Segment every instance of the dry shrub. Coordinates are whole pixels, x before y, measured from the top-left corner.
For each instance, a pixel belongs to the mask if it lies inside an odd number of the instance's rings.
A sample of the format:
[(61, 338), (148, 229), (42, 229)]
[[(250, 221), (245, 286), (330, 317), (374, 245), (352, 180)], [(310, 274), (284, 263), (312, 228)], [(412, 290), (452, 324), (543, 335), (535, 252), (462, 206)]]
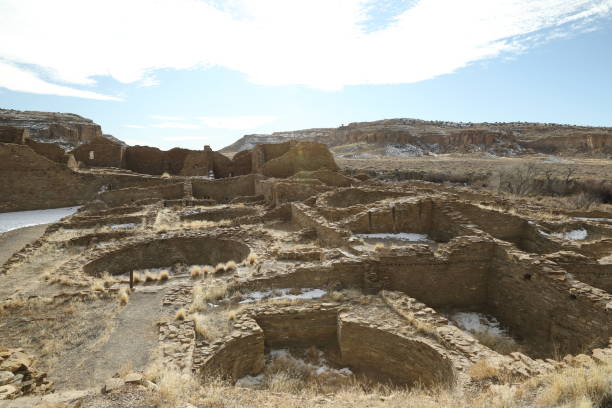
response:
[(176, 313), (175, 317), (176, 319), (181, 321), (185, 320), (187, 315), (187, 311), (184, 308), (180, 308)]
[(214, 272), (217, 273), (224, 272), (225, 270), (225, 264), (221, 263), (218, 263), (215, 267), (215, 268)]
[(104, 282), (100, 280), (96, 280), (92, 286), (91, 285), (91, 290), (94, 291), (104, 291), (105, 288), (104, 283)]
[(48, 281), (50, 280), (52, 275), (51, 273), (47, 271), (48, 272), (44, 272), (41, 276), (42, 279), (46, 281)]
[(207, 265), (202, 268), (202, 270), (203, 274), (208, 275), (209, 275), (213, 274), (215, 270), (214, 269), (212, 266), (208, 265)]
[(231, 260), (225, 264), (225, 271), (233, 271), (237, 269), (237, 265), (235, 261)]
[(205, 286), (201, 285), (194, 286), (192, 297), (192, 304), (190, 308), (190, 312), (193, 313), (206, 309), (209, 302), (220, 299), (226, 296), (228, 292), (228, 284), (219, 282), (221, 283), (212, 283)]
[(127, 304), (129, 300), (129, 293), (127, 289), (128, 288), (123, 287), (121, 289), (120, 287), (118, 294), (118, 298), (121, 304)]
[(143, 276), (138, 272), (134, 272), (133, 275), (133, 281), (134, 283), (138, 283), (143, 281)]
[(251, 252), (247, 257), (246, 260), (247, 263), (251, 265), (255, 264), (258, 262), (258, 258), (256, 254)]
[(162, 173), (161, 178), (167, 179), (171, 177), (169, 173), (167, 172), (163, 172), (163, 175)]
[(385, 248), (385, 245), (382, 243), (376, 243), (374, 247), (375, 250), (381, 250)]
[(513, 352), (522, 352), (522, 347), (511, 338), (506, 336), (500, 336), (492, 334), (488, 332), (470, 332), (481, 344), (501, 354), (507, 355)]
[(144, 275), (144, 281), (147, 282), (152, 282), (157, 280), (158, 278), (158, 276), (149, 271), (146, 271)]
[(333, 300), (338, 302), (344, 300), (344, 296), (342, 292), (336, 291), (332, 291), (334, 292), (331, 292), (330, 296)]
[(607, 407), (612, 406), (612, 359), (604, 364), (578, 368), (570, 367), (543, 378), (540, 384), (542, 388), (536, 399), (537, 406), (543, 407), (558, 406), (562, 405), (569, 407), (581, 406), (590, 407)]
[(500, 373), (498, 368), (494, 367), (487, 359), (481, 359), (469, 368), (468, 373), (472, 379), (478, 381), (487, 380), (491, 380), (499, 378)]
[(191, 277), (195, 279), (203, 274), (203, 268), (197, 265), (194, 265), (190, 267), (190, 273)]
[(165, 281), (169, 279), (169, 271), (167, 270), (163, 270), (159, 273), (158, 278), (161, 281)]

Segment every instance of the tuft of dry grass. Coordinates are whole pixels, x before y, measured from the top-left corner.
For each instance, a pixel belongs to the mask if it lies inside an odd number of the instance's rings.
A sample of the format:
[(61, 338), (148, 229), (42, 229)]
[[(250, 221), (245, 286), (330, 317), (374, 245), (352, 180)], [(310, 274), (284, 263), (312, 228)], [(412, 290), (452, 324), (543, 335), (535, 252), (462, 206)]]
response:
[(225, 271), (234, 271), (237, 269), (237, 265), (235, 261), (231, 260), (225, 264)]
[(487, 359), (481, 359), (474, 364), (469, 368), (468, 373), (473, 380), (479, 381), (486, 380), (490, 380), (499, 378), (500, 373), (498, 368), (494, 367)]
[(167, 179), (171, 178), (170, 174), (167, 172), (163, 172), (161, 176), (161, 178)]
[(100, 280), (96, 280), (92, 286), (91, 285), (91, 290), (94, 291), (104, 291), (105, 288), (104, 283), (104, 282)]
[(127, 288), (123, 287), (122, 286), (119, 290), (118, 294), (118, 298), (121, 304), (127, 304), (129, 300), (129, 292)]
[(161, 281), (165, 281), (169, 279), (169, 271), (167, 270), (162, 270), (158, 275), (158, 279)]
[(523, 352), (522, 347), (511, 338), (506, 336), (502, 336), (496, 335), (486, 332), (474, 332), (470, 331), (473, 337), (477, 339), (482, 345), (486, 346), (495, 351), (501, 354), (507, 355), (513, 352)]
[(146, 271), (144, 275), (144, 281), (147, 282), (152, 282), (157, 280), (158, 278), (158, 276), (149, 271)]
[(215, 266), (214, 273), (226, 272), (225, 271), (225, 264), (221, 263), (219, 263)]
[(254, 264), (258, 263), (258, 258), (256, 254), (252, 252), (247, 256), (246, 260), (247, 264), (253, 265)]
[(176, 313), (175, 315), (175, 319), (178, 320), (182, 321), (186, 319), (187, 315), (187, 311), (183, 308), (180, 308)]
[(47, 272), (44, 272), (41, 276), (42, 279), (46, 281), (49, 281), (51, 279), (52, 275), (49, 271), (45, 271)]
[(138, 283), (143, 281), (143, 276), (138, 272), (134, 272), (133, 275), (133, 281), (134, 283)]
[(203, 274), (207, 275), (211, 275), (213, 274), (215, 270), (212, 266), (208, 265), (207, 265), (202, 268), (202, 270)]
[(562, 406), (567, 407), (605, 407), (612, 406), (612, 359), (603, 364), (586, 367), (570, 367), (552, 374), (541, 379), (537, 379), (534, 383), (541, 389), (535, 401), (537, 406), (542, 407)]
[(374, 245), (374, 249), (378, 251), (379, 250), (381, 250), (385, 248), (385, 245), (382, 243), (377, 243)]
[(193, 279), (197, 278), (204, 274), (203, 268), (197, 265), (194, 265), (190, 267), (190, 274)]
[(331, 292), (330, 296), (333, 300), (338, 302), (344, 300), (344, 298), (345, 298), (343, 293), (338, 291), (335, 291)]

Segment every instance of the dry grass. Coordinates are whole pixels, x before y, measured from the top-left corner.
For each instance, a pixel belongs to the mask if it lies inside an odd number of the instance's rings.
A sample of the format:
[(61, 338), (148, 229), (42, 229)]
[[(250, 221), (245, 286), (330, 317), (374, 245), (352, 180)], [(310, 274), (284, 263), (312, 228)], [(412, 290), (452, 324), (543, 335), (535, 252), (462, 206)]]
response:
[(204, 273), (203, 268), (197, 265), (194, 265), (190, 267), (190, 276), (195, 279), (203, 275)]
[(214, 270), (214, 274), (215, 273), (225, 272), (225, 264), (221, 263), (219, 263), (215, 266)]
[(138, 272), (134, 272), (133, 275), (133, 282), (136, 283), (142, 282), (144, 279), (142, 275)]
[(577, 406), (586, 407), (607, 407), (612, 406), (612, 361), (609, 361), (605, 364), (581, 368), (570, 367), (535, 381), (535, 385), (540, 388), (536, 401), (536, 405), (540, 407), (562, 406), (567, 407), (573, 407)]
[(129, 292), (127, 288), (123, 287), (122, 286), (119, 290), (118, 295), (118, 299), (120, 302), (120, 303), (125, 305), (126, 304), (129, 302)]
[(477, 381), (497, 379), (500, 373), (498, 368), (494, 367), (489, 361), (485, 359), (481, 359), (469, 368), (468, 373), (472, 379)]
[(337, 291), (333, 291), (330, 295), (331, 299), (338, 302), (344, 300), (345, 298), (344, 294), (341, 292)]
[(237, 269), (237, 265), (235, 261), (231, 260), (225, 264), (225, 271), (234, 271)]
[(192, 303), (190, 307), (190, 313), (195, 313), (204, 310), (208, 308), (208, 303), (225, 297), (227, 296), (229, 289), (228, 285), (223, 282), (211, 282), (204, 285), (198, 285), (194, 286), (192, 296)]
[(208, 275), (212, 275), (214, 272), (215, 271), (213, 267), (209, 265), (207, 265), (202, 268), (202, 270), (203, 274)]
[(474, 338), (476, 338), (480, 343), (501, 354), (507, 355), (513, 352), (521, 352), (523, 351), (522, 347), (511, 338), (510, 337), (494, 335), (487, 332), (470, 332)]
[(162, 172), (161, 178), (167, 179), (171, 178), (171, 176), (168, 172), (164, 172), (163, 174)]
[(180, 308), (176, 313), (175, 315), (175, 319), (178, 320), (182, 321), (186, 319), (187, 315), (187, 311), (183, 308)]
[(258, 263), (258, 258), (256, 254), (252, 252), (247, 256), (246, 261), (246, 263), (252, 265)]
[(91, 290), (94, 291), (104, 291), (105, 288), (104, 281), (100, 280), (96, 280), (92, 286), (91, 285)]
[(167, 270), (162, 270), (158, 275), (158, 279), (161, 281), (165, 281), (169, 279), (169, 271)]
[(146, 271), (144, 274), (144, 281), (147, 282), (152, 282), (157, 280), (158, 278), (158, 276), (149, 271)]

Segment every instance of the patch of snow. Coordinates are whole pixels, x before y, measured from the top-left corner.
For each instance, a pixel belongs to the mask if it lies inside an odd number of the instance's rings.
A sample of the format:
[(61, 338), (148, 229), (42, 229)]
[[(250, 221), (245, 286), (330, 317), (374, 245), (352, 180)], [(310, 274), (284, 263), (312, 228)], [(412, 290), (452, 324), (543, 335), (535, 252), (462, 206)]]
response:
[(257, 388), (263, 386), (264, 376), (263, 374), (260, 374), (256, 376), (247, 375), (237, 380), (235, 386), (239, 387), (250, 388)]
[(373, 233), (369, 234), (355, 234), (356, 237), (368, 239), (393, 239), (412, 242), (430, 242), (428, 235), (424, 234), (408, 233)]
[(449, 322), (453, 322), (461, 329), (474, 333), (485, 333), (496, 336), (505, 336), (507, 335), (506, 331), (502, 329), (499, 322), (495, 317), (475, 312), (458, 312), (451, 315)]
[(39, 210), (12, 212), (0, 213), (0, 233), (9, 231), (20, 228), (43, 224), (54, 223), (65, 217), (72, 215), (81, 207), (76, 206), (75, 207), (55, 208), (56, 209)]
[(542, 235), (546, 236), (550, 236), (570, 240), (583, 240), (587, 238), (588, 234), (587, 229), (578, 229), (566, 232), (552, 233), (547, 233), (543, 231), (539, 231)]
[(387, 146), (384, 152), (384, 156), (403, 157), (420, 157), (425, 154), (424, 150), (419, 147), (409, 144), (403, 145), (391, 145)]
[(612, 218), (599, 218), (579, 217), (575, 217), (575, 219), (585, 221), (591, 221), (608, 222), (612, 222)]
[(114, 224), (109, 227), (112, 229), (119, 229), (130, 228), (134, 228), (138, 225), (134, 223), (126, 223), (124, 224)]
[[(285, 288), (274, 291), (273, 290), (264, 291), (255, 291), (243, 295), (244, 299), (238, 303), (250, 303), (266, 299), (274, 300), (275, 299), (315, 299), (320, 298), (325, 295), (327, 291), (319, 289), (302, 288), (300, 294), (294, 294), (288, 293), (293, 289)], [(272, 296), (276, 291), (280, 292), (280, 295)]]

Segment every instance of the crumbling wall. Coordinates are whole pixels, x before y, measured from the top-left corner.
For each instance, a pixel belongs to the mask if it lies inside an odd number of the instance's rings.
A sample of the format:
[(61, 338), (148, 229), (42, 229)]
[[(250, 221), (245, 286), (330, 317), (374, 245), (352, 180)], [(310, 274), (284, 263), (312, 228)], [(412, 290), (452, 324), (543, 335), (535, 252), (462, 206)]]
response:
[(138, 173), (157, 175), (163, 174), (167, 169), (165, 163), (165, 155), (161, 150), (153, 147), (143, 146), (130, 146), (126, 149), (125, 156), (125, 168)]
[(33, 140), (27, 140), (26, 143), (28, 146), (38, 154), (43, 156), (52, 161), (63, 164), (67, 164), (68, 160), (68, 156), (62, 148), (56, 144), (52, 143), (43, 143), (37, 142)]
[(321, 311), (305, 310), (303, 312), (287, 314), (288, 313), (266, 314), (258, 315), (255, 319), (264, 332), (265, 338), (265, 345), (272, 348), (283, 347), (308, 347), (313, 345), (322, 346), (328, 346), (337, 343), (337, 310), (325, 310)]
[(196, 179), (192, 180), (193, 192), (194, 197), (198, 199), (204, 199), (209, 198), (221, 202), (228, 202), (235, 197), (244, 196), (252, 196), (256, 195), (255, 190), (255, 182), (262, 176), (254, 175), (248, 175), (246, 176), (235, 177), (216, 180), (204, 180)]
[(365, 373), (381, 382), (392, 382), (398, 384), (411, 385), (420, 384), (424, 386), (431, 386), (442, 383), (454, 383), (453, 366), (450, 360), (422, 340), (412, 339), (397, 335), (370, 325), (351, 320), (341, 313), (339, 321), (339, 341), (343, 363), (348, 365), (355, 371)]
[(115, 189), (101, 193), (98, 198), (109, 206), (112, 207), (128, 204), (132, 204), (140, 200), (156, 198), (159, 199), (175, 199), (182, 198), (184, 194), (184, 183), (174, 183), (172, 184), (162, 184), (150, 187), (131, 187), (120, 189)]
[(292, 205), (292, 222), (296, 225), (303, 228), (311, 228), (316, 231), (318, 240), (324, 245), (337, 246), (342, 247), (347, 245), (350, 235), (349, 231), (336, 228), (324, 218), (316, 213), (316, 212), (305, 204), (293, 202)]
[(606, 304), (612, 300), (610, 295), (569, 278), (564, 270), (552, 264), (543, 264), (537, 256), (514, 250), (509, 246), (499, 246), (493, 264), (493, 272), (489, 281), (488, 306), (494, 315), (511, 328), (514, 334), (528, 341), (534, 350), (547, 357), (556, 352), (576, 354), (581, 352), (586, 347), (597, 347), (606, 345), (612, 335), (612, 316), (606, 308)]
[(0, 126), (0, 142), (4, 143), (25, 144), (29, 137), (29, 130), (27, 129), (10, 126)]
[(115, 167), (119, 168), (124, 167), (124, 157), (126, 147), (103, 136), (93, 137), (91, 141), (78, 147), (71, 152), (74, 156), (76, 160), (90, 167)]
[[(269, 177), (284, 178), (289, 177), (300, 171), (313, 171), (325, 168), (334, 171), (338, 170), (333, 155), (324, 144), (313, 142), (288, 142), (278, 145), (262, 145), (256, 146), (266, 149), (265, 163), (261, 169), (261, 173)], [(288, 147), (287, 151), (283, 154), (270, 159), (271, 155), (268, 151), (275, 148), (274, 154)], [(253, 164), (253, 172), (259, 172), (259, 168)], [(256, 161), (254, 155), (254, 162)]]
[(232, 165), (233, 175), (236, 176), (251, 174), (253, 171), (253, 163), (252, 152), (249, 150), (245, 150), (237, 153), (233, 156), (232, 161)]

